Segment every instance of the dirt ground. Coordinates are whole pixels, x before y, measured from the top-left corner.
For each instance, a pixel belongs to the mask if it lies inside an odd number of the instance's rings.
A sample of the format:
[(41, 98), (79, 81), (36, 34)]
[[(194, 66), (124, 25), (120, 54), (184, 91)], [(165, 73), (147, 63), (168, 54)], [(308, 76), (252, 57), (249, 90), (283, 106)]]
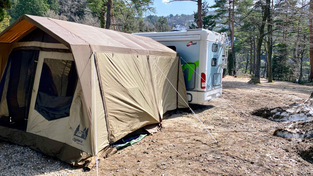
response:
[[(264, 79), (261, 84), (255, 85), (248, 84), (249, 78), (240, 78), (226, 77), (223, 81), (223, 96), (201, 105), (192, 106), (197, 115), (219, 143), (217, 145), (193, 114), (186, 111), (181, 111), (166, 118), (162, 123), (163, 127), (161, 131), (153, 135), (148, 136), (138, 143), (119, 151), (114, 155), (100, 162), (98, 171), (100, 175), (313, 175), (313, 165), (300, 156), (306, 148), (312, 147), (312, 143), (286, 139), (272, 135), (278, 129), (290, 125), (290, 123), (282, 122), (275, 122), (257, 116), (251, 115), (254, 110), (266, 108), (284, 107), (296, 102), (304, 102), (313, 91), (313, 87), (284, 82), (267, 83)], [(96, 175), (96, 168), (86, 173), (80, 168), (71, 168), (66, 164), (42, 155), (38, 155), (53, 164), (57, 163), (59, 170), (44, 171), (44, 173), (37, 171), (35, 175)]]

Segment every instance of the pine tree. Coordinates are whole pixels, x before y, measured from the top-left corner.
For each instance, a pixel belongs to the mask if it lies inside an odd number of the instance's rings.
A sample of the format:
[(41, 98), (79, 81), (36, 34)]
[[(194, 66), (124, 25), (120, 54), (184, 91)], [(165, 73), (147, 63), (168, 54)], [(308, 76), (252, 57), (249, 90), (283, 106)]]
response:
[(5, 9), (11, 8), (11, 4), (10, 4), (9, 0), (0, 0), (0, 22), (3, 21), (6, 16), (6, 12)]
[[(106, 28), (110, 28), (112, 25), (122, 31), (127, 32), (133, 31), (135, 26), (133, 25), (137, 25), (137, 29), (138, 27), (140, 20), (141, 17), (142, 19), (143, 12), (150, 10), (154, 10), (149, 6), (152, 4), (152, 0), (139, 0), (123, 1), (119, 0), (113, 1), (108, 3), (108, 0), (88, 0), (88, 6), (92, 11), (94, 16), (95, 16), (100, 20), (100, 25), (103, 29), (106, 25)], [(111, 21), (113, 18), (114, 22), (112, 24)], [(108, 4), (112, 4), (110, 5), (108, 7)]]

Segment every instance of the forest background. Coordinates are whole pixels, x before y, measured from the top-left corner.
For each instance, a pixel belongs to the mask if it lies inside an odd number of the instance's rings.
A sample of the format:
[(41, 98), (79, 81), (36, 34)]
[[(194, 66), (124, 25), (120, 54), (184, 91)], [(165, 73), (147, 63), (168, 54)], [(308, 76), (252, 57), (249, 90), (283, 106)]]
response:
[[(226, 32), (229, 37), (229, 44), (228, 67), (225, 71), (226, 74), (239, 76), (244, 75), (251, 76), (251, 80), (254, 84), (260, 82), (260, 77), (265, 77), (270, 82), (274, 80), (293, 81), (291, 82), (306, 83), (312, 80), (313, 76), (310, 61), (310, 52), (313, 60), (313, 37), (312, 16), (313, 0), (215, 0), (215, 4), (202, 3), (202, 12), (203, 28), (219, 32)], [(0, 0), (0, 32), (3, 30), (24, 14), (43, 16), (80, 23), (129, 33), (136, 32), (149, 32), (154, 31), (159, 32), (175, 30), (184, 30), (197, 28), (197, 15), (196, 11), (193, 15), (171, 15), (167, 16), (147, 15), (145, 14), (154, 14), (153, 4), (153, 0), (26, 0)]]

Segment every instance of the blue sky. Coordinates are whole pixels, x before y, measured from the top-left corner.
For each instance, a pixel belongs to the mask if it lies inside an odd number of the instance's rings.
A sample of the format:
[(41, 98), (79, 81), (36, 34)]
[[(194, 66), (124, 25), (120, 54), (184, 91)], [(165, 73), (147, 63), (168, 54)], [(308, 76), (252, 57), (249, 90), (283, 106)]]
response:
[[(153, 7), (154, 7), (156, 12), (155, 14), (150, 12), (150, 14), (146, 14), (146, 15), (150, 15), (165, 16), (172, 14), (174, 15), (179, 14), (192, 14), (197, 11), (197, 3), (192, 1), (178, 1), (167, 3), (169, 0), (154, 0), (154, 4)], [(205, 0), (210, 4), (208, 5), (212, 5), (214, 4), (214, 0)]]

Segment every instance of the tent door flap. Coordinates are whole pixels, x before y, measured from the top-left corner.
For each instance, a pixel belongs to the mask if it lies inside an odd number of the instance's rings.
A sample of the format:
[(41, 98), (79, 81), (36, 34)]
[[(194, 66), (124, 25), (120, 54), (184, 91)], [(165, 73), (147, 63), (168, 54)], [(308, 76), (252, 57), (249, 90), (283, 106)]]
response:
[(9, 116), (2, 116), (0, 119), (0, 125), (22, 130), (26, 130), (29, 109), (30, 105), (34, 79), (36, 72), (36, 61), (38, 60), (39, 50), (13, 50), (9, 57), (6, 74), (9, 74), (3, 76), (3, 79), (8, 79), (8, 86), (6, 94), (6, 99), (8, 108)]

